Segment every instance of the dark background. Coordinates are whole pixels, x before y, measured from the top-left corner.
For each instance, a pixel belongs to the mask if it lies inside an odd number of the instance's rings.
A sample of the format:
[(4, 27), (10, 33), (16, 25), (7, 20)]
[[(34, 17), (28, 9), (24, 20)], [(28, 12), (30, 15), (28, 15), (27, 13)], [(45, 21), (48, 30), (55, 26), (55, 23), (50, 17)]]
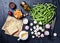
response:
[[(0, 0), (0, 43), (60, 43), (60, 0), (4, 0)], [(33, 40), (30, 36), (29, 39), (25, 41), (20, 41), (22, 40), (18, 41), (17, 42), (17, 38), (9, 35), (4, 34), (4, 30), (3, 32), (1, 29), (8, 15), (7, 13), (10, 9), (12, 12), (14, 11), (9, 8), (9, 3), (12, 2), (13, 2), (18, 6), (17, 9), (22, 9), (23, 13), (26, 13), (22, 8), (20, 5), (20, 2), (22, 1), (26, 1), (30, 6), (31, 7), (34, 5), (32, 4), (44, 3), (48, 2), (46, 3), (50, 2), (56, 5), (57, 6), (56, 15), (56, 19), (57, 17), (54, 28), (54, 32), (57, 32), (58, 36), (56, 37), (50, 36), (52, 37), (48, 37), (37, 39), (38, 38), (34, 39)]]

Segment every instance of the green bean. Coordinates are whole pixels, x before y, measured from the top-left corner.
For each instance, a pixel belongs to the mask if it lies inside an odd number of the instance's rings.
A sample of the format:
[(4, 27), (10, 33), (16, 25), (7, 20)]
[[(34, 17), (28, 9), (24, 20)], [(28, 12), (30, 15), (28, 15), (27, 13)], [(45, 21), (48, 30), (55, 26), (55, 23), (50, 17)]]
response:
[(56, 6), (50, 3), (46, 3), (44, 4), (38, 4), (34, 6), (35, 7), (31, 9), (30, 12), (31, 15), (33, 20), (35, 20), (39, 22), (40, 20), (43, 24), (44, 25), (50, 21), (54, 16), (55, 12), (54, 9), (55, 11)]

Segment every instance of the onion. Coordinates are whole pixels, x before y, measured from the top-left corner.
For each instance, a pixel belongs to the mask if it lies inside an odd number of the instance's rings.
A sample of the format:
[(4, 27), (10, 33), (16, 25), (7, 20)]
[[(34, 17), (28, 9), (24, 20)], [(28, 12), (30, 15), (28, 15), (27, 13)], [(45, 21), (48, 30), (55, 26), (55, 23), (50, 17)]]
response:
[(50, 29), (50, 24), (46, 24), (45, 27), (46, 29)]
[(23, 24), (28, 24), (28, 19), (26, 18), (23, 19)]
[(47, 37), (49, 35), (49, 31), (45, 31), (44, 33)]
[(29, 26), (25, 26), (25, 29), (28, 30), (29, 30)]

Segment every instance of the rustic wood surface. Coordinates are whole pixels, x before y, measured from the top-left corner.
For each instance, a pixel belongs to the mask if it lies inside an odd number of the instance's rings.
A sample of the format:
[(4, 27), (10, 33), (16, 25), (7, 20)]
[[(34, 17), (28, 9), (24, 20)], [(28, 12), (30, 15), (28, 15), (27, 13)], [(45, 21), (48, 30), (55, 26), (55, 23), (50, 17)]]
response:
[[(0, 0), (0, 37), (1, 35), (0, 39), (0, 43), (60, 43), (60, 0)], [(26, 13), (22, 8), (20, 5), (20, 1), (21, 3), (22, 1), (26, 1), (30, 6), (31, 8), (34, 4), (41, 3), (50, 2), (55, 4), (57, 7), (57, 12), (56, 10), (57, 14), (56, 15), (57, 19), (55, 24), (55, 28), (54, 32), (57, 32), (58, 33), (58, 37), (50, 37), (52, 38), (46, 37), (41, 39), (41, 38), (39, 39), (35, 38), (37, 39), (32, 39), (30, 36), (29, 39), (25, 41), (17, 41), (17, 38), (15, 37), (4, 34), (4, 33), (1, 29), (1, 28), (3, 25), (8, 15), (7, 13), (10, 9), (12, 12), (14, 11), (9, 8), (9, 4), (10, 2), (14, 2), (17, 6), (17, 9), (22, 9), (23, 12)]]

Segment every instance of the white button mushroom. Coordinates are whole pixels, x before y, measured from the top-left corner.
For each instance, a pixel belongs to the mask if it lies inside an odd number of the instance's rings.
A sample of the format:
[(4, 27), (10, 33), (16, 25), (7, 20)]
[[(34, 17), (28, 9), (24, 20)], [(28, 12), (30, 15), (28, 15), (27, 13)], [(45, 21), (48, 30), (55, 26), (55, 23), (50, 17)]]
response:
[(28, 19), (26, 18), (23, 19), (23, 24), (28, 24)]
[(49, 35), (49, 31), (45, 31), (44, 33), (47, 37)]
[(57, 36), (57, 33), (53, 33), (53, 36)]

